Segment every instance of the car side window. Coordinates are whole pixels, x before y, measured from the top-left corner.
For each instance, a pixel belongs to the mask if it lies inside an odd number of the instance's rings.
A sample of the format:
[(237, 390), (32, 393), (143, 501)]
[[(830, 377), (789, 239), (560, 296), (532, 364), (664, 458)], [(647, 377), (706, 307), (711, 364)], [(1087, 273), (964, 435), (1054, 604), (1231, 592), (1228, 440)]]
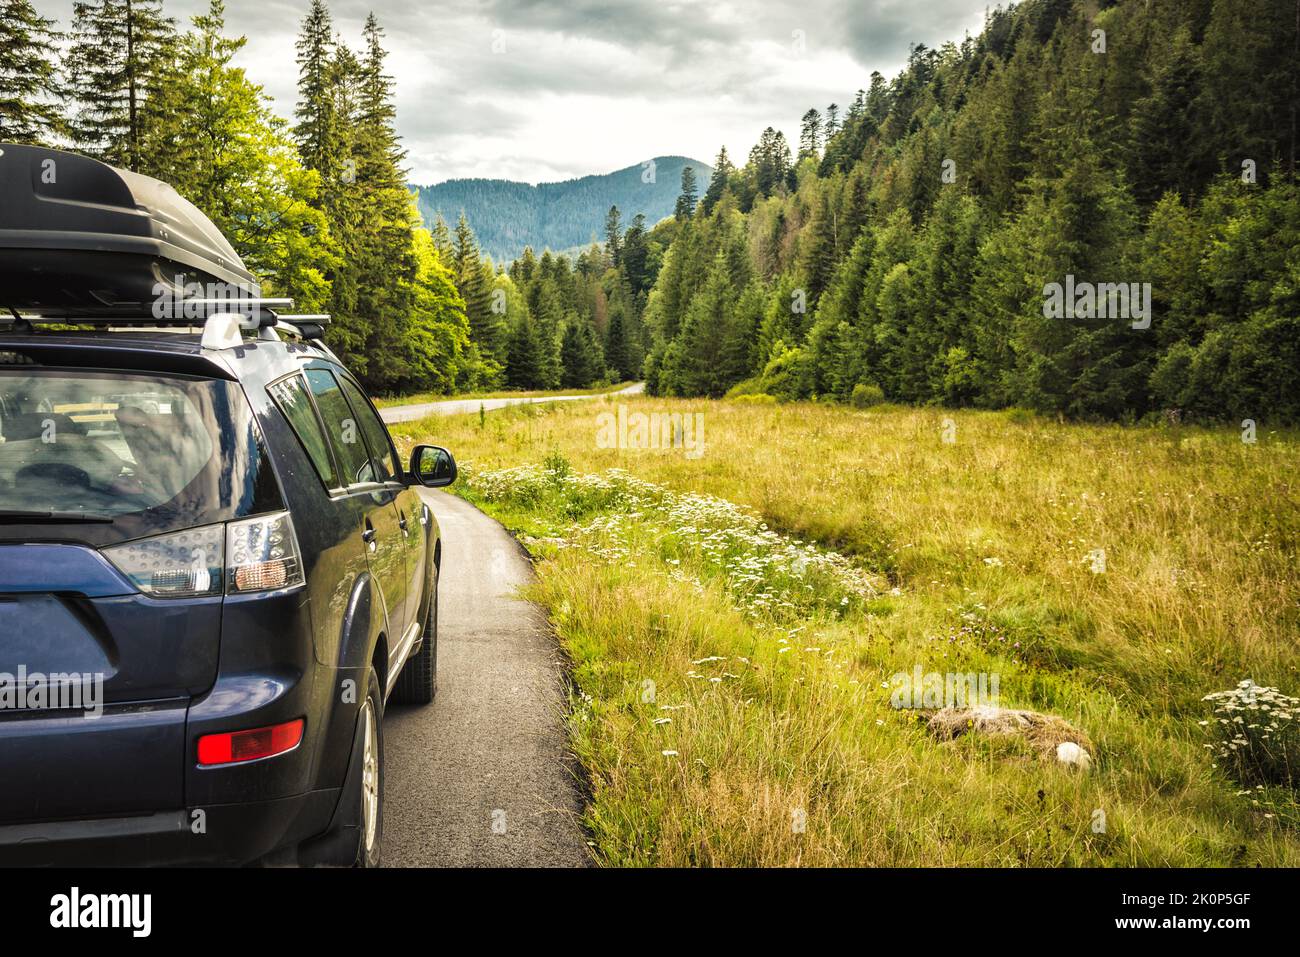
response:
[(276, 403), (306, 451), (316, 471), (327, 488), (334, 488), (342, 484), (335, 474), (335, 467), (326, 436), (314, 409), (305, 384), (299, 375), (295, 375), (268, 386), (268, 392)]
[(344, 485), (352, 485), (376, 481), (359, 422), (345, 398), (333, 373), (326, 369), (314, 368), (305, 370), (305, 375), (325, 425), (325, 429), (340, 459), (340, 465), (344, 472)]
[(377, 482), (394, 481), (401, 473), (394, 451), (385, 426), (359, 388), (347, 378), (341, 378), (343, 389), (355, 412), (356, 419), (360, 424), (371, 453), (371, 459)]

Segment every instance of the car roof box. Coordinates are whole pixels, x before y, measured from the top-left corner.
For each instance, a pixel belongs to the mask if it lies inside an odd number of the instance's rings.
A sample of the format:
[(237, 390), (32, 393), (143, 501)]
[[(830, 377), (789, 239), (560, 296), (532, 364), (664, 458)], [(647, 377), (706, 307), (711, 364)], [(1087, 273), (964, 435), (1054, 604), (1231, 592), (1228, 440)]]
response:
[(75, 313), (105, 310), (128, 313), (139, 307), (145, 316), (161, 296), (180, 299), (187, 284), (200, 283), (204, 295), (239, 296), (259, 296), (258, 284), (224, 236), (207, 217), (164, 182), (110, 166), (82, 155), (46, 148), (0, 143), (0, 308), (46, 313)]

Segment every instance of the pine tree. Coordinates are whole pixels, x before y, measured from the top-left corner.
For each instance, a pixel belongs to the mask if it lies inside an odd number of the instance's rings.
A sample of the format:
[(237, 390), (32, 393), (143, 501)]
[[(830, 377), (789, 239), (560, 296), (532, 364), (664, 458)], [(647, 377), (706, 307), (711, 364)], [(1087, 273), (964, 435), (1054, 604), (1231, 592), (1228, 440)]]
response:
[(56, 66), (56, 42), (59, 38), (53, 21), (40, 16), (29, 0), (0, 0), (0, 140), (25, 144), (48, 144), (53, 133), (62, 126), (57, 100), (60, 94)]
[(816, 212), (806, 231), (807, 240), (802, 259), (802, 271), (807, 281), (806, 291), (808, 309), (813, 309), (833, 276), (836, 264), (840, 260), (839, 239), (839, 216), (831, 201), (829, 183), (823, 188)]
[(725, 145), (719, 150), (710, 182), (702, 202), (702, 207), (705, 214), (710, 214), (721, 198), (736, 170), (729, 157)]
[(617, 206), (613, 204), (608, 212), (605, 224), (606, 250), (612, 264), (616, 266), (620, 263), (621, 243), (621, 215)]
[(749, 164), (758, 194), (762, 196), (768, 196), (781, 187), (790, 185), (792, 170), (790, 151), (783, 134), (769, 126), (763, 133), (758, 144), (750, 151)]
[(591, 324), (575, 316), (565, 323), (561, 352), (563, 371), (561, 385), (566, 388), (588, 388), (605, 376), (603, 358)]
[(543, 257), (543, 277), (532, 286), (529, 312), (538, 343), (539, 388), (555, 389), (559, 386), (563, 370), (561, 355), (562, 326), (566, 317), (563, 299), (557, 281), (551, 274), (555, 268), (554, 260), (547, 252)]
[(406, 154), (399, 141), (396, 131), (396, 112), (393, 102), (394, 80), (384, 72), (387, 53), (382, 44), (384, 32), (372, 12), (367, 18), (363, 30), (363, 52), (358, 88), (357, 138), (359, 142), (358, 176), (372, 189), (382, 194), (382, 202), (405, 206), (409, 201), (405, 171), (402, 167)]
[(449, 228), (442, 215), (438, 214), (431, 232), (432, 240), (441, 262), (445, 265), (453, 263), (454, 258), (454, 249)]
[(839, 107), (837, 103), (832, 103), (827, 107), (824, 134), (825, 139), (827, 142), (840, 130), (839, 111)]
[(71, 136), (78, 150), (135, 171), (150, 172), (154, 157), (145, 147), (160, 116), (155, 99), (161, 80), (170, 71), (175, 22), (163, 15), (160, 0), (78, 0), (74, 4), (70, 42), (64, 62), (67, 89), (76, 107), (69, 123)]
[(645, 218), (644, 214), (638, 213), (634, 218), (631, 225), (625, 234), (622, 246), (622, 260), (621, 267), (634, 294), (648, 291), (651, 279), (648, 268), (648, 259), (649, 251), (646, 238)]
[(809, 334), (809, 347), (815, 374), (814, 391), (821, 395), (832, 395), (844, 402), (848, 400), (854, 387), (863, 377), (863, 353), (856, 332), (860, 329), (861, 303), (867, 274), (872, 264), (875, 242), (869, 231), (864, 231), (855, 242), (847, 258), (840, 263), (829, 286), (819, 300), (814, 322)]
[(687, 219), (694, 214), (697, 201), (697, 183), (694, 168), (688, 165), (683, 167), (681, 175), (681, 190), (675, 206), (675, 219), (680, 220)]
[(635, 377), (628, 340), (624, 310), (621, 304), (610, 309), (609, 328), (605, 350), (605, 362), (612, 377), (619, 381), (625, 381)]
[[(802, 116), (799, 151), (799, 158), (816, 158), (820, 155), (822, 138), (822, 122), (820, 114), (815, 108), (811, 108)], [(831, 132), (828, 128), (827, 135)]]
[(732, 383), (727, 379), (726, 372), (718, 360), (721, 346), (727, 339), (733, 316), (734, 290), (729, 262), (721, 250), (712, 264), (703, 286), (692, 302), (683, 321), (676, 367), (667, 369), (663, 373), (673, 384), (672, 390), (675, 394), (720, 397)]
[(395, 130), (395, 110), (392, 103), (393, 81), (383, 70), (387, 54), (382, 45), (383, 32), (373, 14), (366, 19), (356, 90), (356, 131), (352, 149), (363, 205), (358, 252), (358, 313), (371, 317), (371, 330), (367, 341), (368, 385), (385, 392), (409, 373), (401, 347), (411, 315), (411, 299), (416, 268), (412, 230), (417, 219), (401, 165), (405, 157)]
[(525, 390), (539, 389), (543, 387), (543, 348), (536, 326), (529, 319), (527, 315), (521, 315), (515, 322), (511, 333), (506, 371), (506, 381), (511, 388)]
[(490, 262), (482, 260), (476, 238), (463, 211), (457, 225), (451, 251), (451, 265), (457, 286), (464, 300), (470, 327), (471, 340), (485, 359), (504, 363), (506, 356), (506, 332), (504, 311), (497, 308), (497, 304), (503, 302), (503, 295), (496, 295), (495, 282)]
[(1168, 189), (1172, 188), (1188, 199), (1207, 181), (1210, 170), (1196, 142), (1196, 130), (1201, 124), (1197, 115), (1201, 82), (1198, 52), (1185, 29), (1174, 38), (1172, 55), (1158, 69), (1152, 81), (1152, 92), (1135, 104), (1130, 122), (1132, 139), (1129, 181), (1136, 196), (1145, 203), (1152, 204)]
[(335, 110), (336, 85), (339, 80), (335, 66), (331, 16), (324, 0), (313, 0), (302, 26), (302, 31), (296, 43), (297, 55), (299, 100), (295, 109), (296, 124), (293, 131), (304, 165), (320, 173), (323, 182), (331, 184), (342, 174), (338, 122)]
[(193, 18), (193, 29), (179, 37), (174, 63), (153, 95), (157, 116), (148, 138), (152, 170), (207, 215), (228, 239), (268, 295), (290, 296), (307, 312), (325, 308), (329, 294), (328, 271), (333, 264), (334, 247), (326, 218), (315, 206), (318, 180), (302, 167), (282, 121), (271, 112), (267, 98), (232, 62), (246, 41), (226, 36), (222, 3), (212, 2), (207, 13)]
[(1251, 159), (1257, 164), (1261, 182), (1266, 182), (1275, 157), (1290, 174), (1295, 175), (1300, 132), (1296, 124), (1300, 98), (1300, 4), (1295, 0), (1264, 0), (1250, 5), (1214, 2), (1201, 50), (1205, 81), (1201, 99), (1216, 146), (1219, 161), (1227, 171), (1240, 174), (1242, 160)]

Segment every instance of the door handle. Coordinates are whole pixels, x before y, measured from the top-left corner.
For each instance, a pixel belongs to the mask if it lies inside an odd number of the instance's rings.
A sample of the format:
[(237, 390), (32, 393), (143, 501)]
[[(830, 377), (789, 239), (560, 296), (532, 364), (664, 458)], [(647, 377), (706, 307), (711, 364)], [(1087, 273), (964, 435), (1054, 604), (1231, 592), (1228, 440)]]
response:
[(368, 524), (363, 532), (362, 537), (364, 542), (368, 544), (373, 544), (376, 536), (376, 530)]
[(408, 527), (408, 521), (404, 513), (399, 512), (399, 526), (401, 530), (405, 533)]

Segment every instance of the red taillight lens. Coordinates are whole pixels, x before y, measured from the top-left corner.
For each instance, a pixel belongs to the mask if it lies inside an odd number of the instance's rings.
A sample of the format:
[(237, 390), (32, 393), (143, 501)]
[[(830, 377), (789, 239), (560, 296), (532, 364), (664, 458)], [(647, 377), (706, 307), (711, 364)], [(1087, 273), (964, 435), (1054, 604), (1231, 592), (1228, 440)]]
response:
[(292, 750), (301, 742), (304, 720), (300, 718), (283, 724), (243, 731), (200, 736), (198, 743), (198, 761), (201, 766), (219, 765), (249, 761), (272, 756)]

